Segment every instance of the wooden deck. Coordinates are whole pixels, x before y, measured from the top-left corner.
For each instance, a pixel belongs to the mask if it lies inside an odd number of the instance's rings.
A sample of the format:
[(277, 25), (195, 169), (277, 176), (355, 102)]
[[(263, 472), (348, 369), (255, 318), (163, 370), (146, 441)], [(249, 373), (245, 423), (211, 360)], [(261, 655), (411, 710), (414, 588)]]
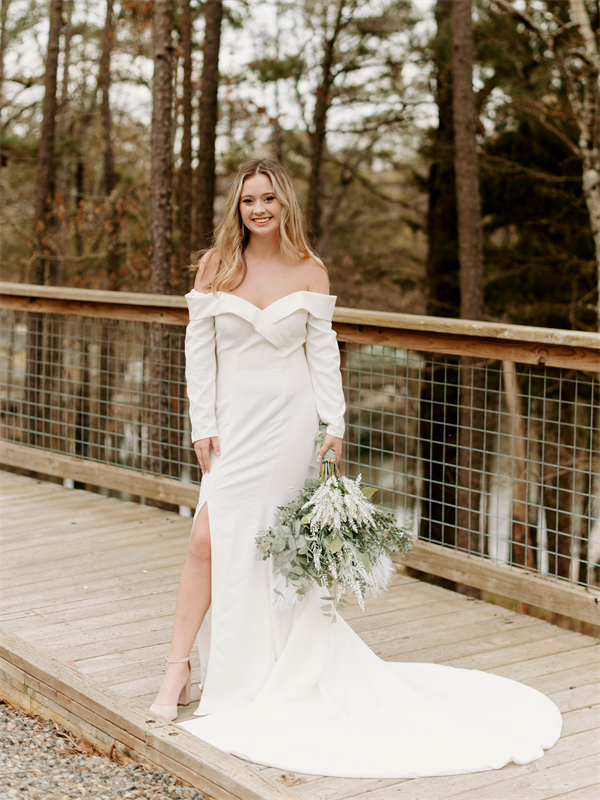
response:
[[(26, 695), (38, 697), (36, 708), (68, 723), (74, 708), (81, 719), (89, 707), (91, 728), (100, 728), (102, 701), (122, 715), (130, 739), (129, 752), (161, 765), (184, 764), (178, 774), (214, 798), (275, 798), (401, 800), (495, 800), (524, 798), (574, 800), (597, 798), (600, 710), (598, 689), (599, 641), (400, 575), (387, 595), (369, 603), (365, 615), (354, 608), (345, 615), (357, 632), (381, 657), (391, 660), (432, 661), (462, 667), (482, 669), (522, 681), (550, 695), (564, 714), (564, 733), (555, 747), (542, 759), (527, 766), (510, 765), (501, 770), (467, 775), (407, 780), (356, 780), (285, 774), (220, 754), (192, 737), (177, 738), (177, 730), (168, 723), (149, 724), (147, 708), (159, 686), (168, 645), (178, 577), (187, 546), (191, 520), (149, 507), (0, 472), (3, 522), (1, 626), (7, 632), (1, 661), (2, 695), (8, 699)], [(61, 672), (50, 699), (51, 670)], [(114, 721), (107, 723), (106, 737), (116, 736)], [(69, 682), (77, 696), (68, 703), (60, 700), (69, 694)], [(176, 755), (174, 741), (188, 759)], [(34, 678), (26, 682), (27, 663)], [(196, 652), (192, 667), (198, 668)]]

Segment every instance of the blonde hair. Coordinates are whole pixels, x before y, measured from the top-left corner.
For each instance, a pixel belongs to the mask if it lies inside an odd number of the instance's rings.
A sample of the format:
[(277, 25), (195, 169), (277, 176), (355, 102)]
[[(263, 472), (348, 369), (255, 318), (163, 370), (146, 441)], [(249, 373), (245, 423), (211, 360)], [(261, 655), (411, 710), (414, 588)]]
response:
[(276, 159), (254, 159), (246, 162), (241, 166), (230, 188), (226, 203), (224, 217), (216, 229), (212, 248), (198, 252), (191, 271), (197, 271), (203, 258), (207, 264), (213, 260), (209, 257), (214, 254), (216, 267), (210, 270), (212, 276), (205, 286), (215, 292), (222, 290), (228, 291), (243, 282), (246, 274), (246, 265), (243, 254), (250, 237), (249, 231), (243, 224), (239, 208), (243, 185), (248, 178), (258, 174), (266, 175), (271, 181), (273, 188), (273, 193), (282, 206), (279, 236), (281, 253), (287, 260), (296, 261), (311, 258), (325, 269), (323, 262), (314, 252), (308, 242), (305, 230), (304, 218), (289, 175), (282, 165)]

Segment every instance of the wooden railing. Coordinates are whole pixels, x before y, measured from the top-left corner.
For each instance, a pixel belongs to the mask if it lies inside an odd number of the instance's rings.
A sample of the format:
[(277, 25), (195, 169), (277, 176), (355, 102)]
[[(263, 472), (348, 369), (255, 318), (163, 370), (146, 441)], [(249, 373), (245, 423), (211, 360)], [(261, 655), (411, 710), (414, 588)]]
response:
[[(594, 532), (598, 514), (592, 498), (599, 491), (598, 414), (600, 334), (339, 308), (333, 318), (341, 348), (348, 405), (346, 469), (381, 489), (382, 502), (416, 518), (420, 538), (406, 563), (420, 570), (599, 625)], [(182, 330), (189, 318), (183, 297), (0, 283), (0, 305), (4, 319), (2, 350), (2, 464), (191, 507), (196, 504), (198, 474), (189, 442), (182, 374)], [(173, 332), (162, 358), (173, 367), (165, 384), (170, 386), (170, 439), (162, 442), (163, 460), (153, 457), (153, 382), (150, 367), (157, 353), (153, 330)], [(31, 338), (35, 329), (39, 362), (33, 395)]]

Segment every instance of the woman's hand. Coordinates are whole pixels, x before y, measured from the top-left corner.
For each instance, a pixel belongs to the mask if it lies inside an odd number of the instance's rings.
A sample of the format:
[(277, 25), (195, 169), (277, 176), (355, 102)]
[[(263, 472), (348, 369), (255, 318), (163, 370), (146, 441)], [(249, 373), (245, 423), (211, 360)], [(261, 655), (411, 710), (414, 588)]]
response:
[(323, 444), (317, 455), (317, 460), (320, 462), (325, 454), (330, 448), (334, 450), (336, 461), (339, 466), (340, 460), (341, 460), (343, 439), (339, 437), (335, 437), (329, 434), (326, 434)]
[(205, 438), (198, 440), (193, 443), (194, 448), (202, 473), (204, 474), (210, 472), (210, 448), (212, 447), (217, 457), (220, 457), (221, 452), (218, 437)]

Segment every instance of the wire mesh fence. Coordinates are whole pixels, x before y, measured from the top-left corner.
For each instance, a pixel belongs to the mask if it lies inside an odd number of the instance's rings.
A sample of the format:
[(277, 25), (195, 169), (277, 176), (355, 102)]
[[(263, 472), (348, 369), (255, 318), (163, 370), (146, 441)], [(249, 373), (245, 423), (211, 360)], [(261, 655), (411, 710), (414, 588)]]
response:
[[(401, 518), (413, 517), (418, 537), (501, 563), (509, 563), (585, 586), (600, 585), (600, 376), (582, 371), (420, 352), (366, 344), (343, 343), (343, 376), (347, 401), (345, 471), (380, 489), (379, 500)], [(1, 313), (2, 329), (0, 342), (1, 432), (3, 440), (193, 483), (201, 479), (191, 443), (185, 390), (183, 326), (4, 309)]]
[(599, 375), (580, 371), (406, 351), (369, 345), (346, 345), (344, 376), (348, 403), (347, 470), (362, 473), (364, 482), (381, 487), (381, 502), (395, 509), (400, 518), (413, 517), (420, 538), (500, 562), (514, 564), (583, 585), (599, 585), (600, 528)]

